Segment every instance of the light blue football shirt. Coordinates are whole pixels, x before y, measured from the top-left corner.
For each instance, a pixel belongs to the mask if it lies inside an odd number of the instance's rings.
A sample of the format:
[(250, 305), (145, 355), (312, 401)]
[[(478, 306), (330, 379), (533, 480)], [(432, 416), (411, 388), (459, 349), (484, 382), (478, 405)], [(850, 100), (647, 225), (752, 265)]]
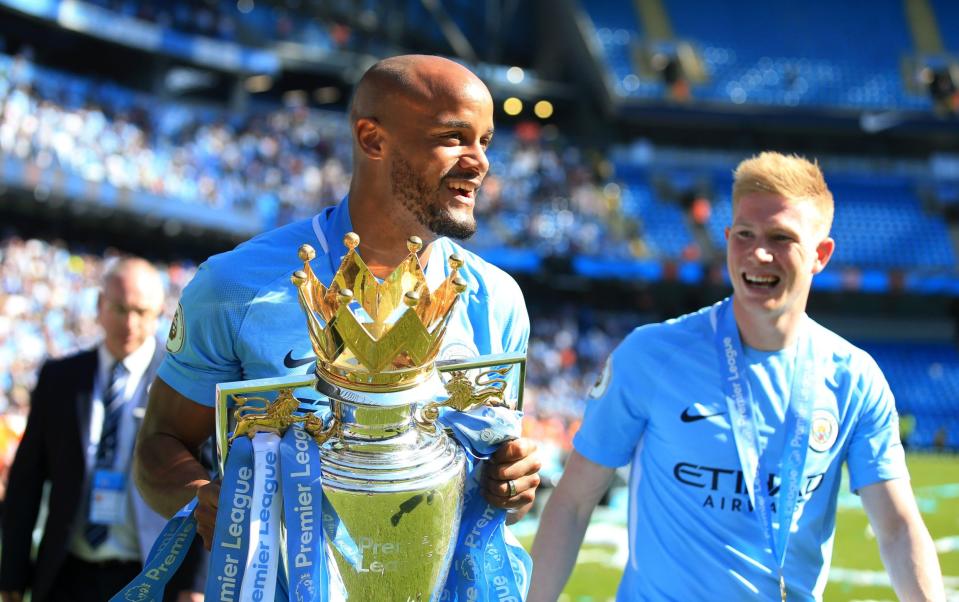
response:
[[(608, 468), (631, 464), (629, 516), (629, 558), (618, 593), (618, 600), (779, 600), (778, 570), (764, 538), (762, 528), (751, 507), (729, 421), (714, 341), (717, 304), (674, 320), (636, 328), (613, 353), (605, 375), (592, 391), (582, 426), (573, 442), (579, 454)], [(908, 478), (892, 392), (871, 356), (809, 319), (806, 323), (821, 367), (813, 389), (810, 447), (806, 457), (800, 499), (788, 544), (784, 572), (790, 600), (821, 600), (831, 556), (842, 462), (847, 462), (853, 491), (882, 480)], [(780, 481), (777, 473), (784, 446), (783, 427), (797, 346), (776, 353), (744, 348), (748, 377), (758, 410), (762, 470), (770, 504), (778, 503)]]
[[(352, 231), (348, 199), (308, 220), (300, 221), (258, 236), (228, 252), (214, 256), (201, 265), (192, 281), (184, 290), (167, 346), (169, 354), (159, 370), (159, 377), (181, 394), (202, 405), (214, 406), (216, 383), (309, 373), (315, 359), (307, 332), (306, 320), (290, 277), (302, 264), (296, 255), (301, 243), (311, 244), (318, 254), (310, 264), (319, 280), (328, 286), (348, 249), (342, 244), (345, 233)], [(459, 273), (469, 286), (453, 310), (439, 358), (466, 358), (489, 354), (525, 352), (529, 334), (529, 321), (521, 290), (509, 275), (448, 239), (435, 240), (425, 273), (429, 287), (434, 290), (449, 274), (448, 256), (456, 252), (464, 261)]]

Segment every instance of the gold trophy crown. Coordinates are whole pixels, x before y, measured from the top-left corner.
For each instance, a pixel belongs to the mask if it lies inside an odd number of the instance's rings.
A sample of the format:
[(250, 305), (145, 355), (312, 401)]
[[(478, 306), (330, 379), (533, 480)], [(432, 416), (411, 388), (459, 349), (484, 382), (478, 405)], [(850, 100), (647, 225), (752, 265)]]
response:
[(423, 242), (415, 235), (406, 242), (410, 254), (384, 281), (378, 282), (356, 250), (360, 241), (358, 234), (352, 232), (345, 234), (344, 243), (348, 250), (328, 288), (319, 281), (308, 263), (315, 257), (314, 249), (304, 243), (298, 253), (305, 266), (290, 278), (298, 290), (299, 301), (306, 315), (312, 346), (317, 357), (316, 374), (331, 383), (355, 390), (374, 392), (401, 391), (419, 384), (429, 377), (452, 311), (459, 294), (466, 290), (466, 282), (458, 273), (463, 260), (455, 254), (448, 257), (451, 273), (436, 290), (430, 291), (417, 255)]

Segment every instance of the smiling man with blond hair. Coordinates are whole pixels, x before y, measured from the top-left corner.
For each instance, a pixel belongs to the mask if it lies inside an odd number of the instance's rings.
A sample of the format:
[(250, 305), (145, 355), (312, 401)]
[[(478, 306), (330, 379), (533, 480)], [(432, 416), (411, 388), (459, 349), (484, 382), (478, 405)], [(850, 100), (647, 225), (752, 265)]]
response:
[(933, 543), (921, 519), (909, 483), (893, 396), (873, 358), (812, 320), (805, 312), (813, 277), (826, 267), (836, 246), (829, 234), (834, 203), (819, 167), (804, 158), (767, 152), (741, 162), (734, 175), (733, 221), (727, 229), (727, 265), (734, 295), (692, 314), (635, 329), (613, 353), (592, 393), (561, 482), (547, 504), (533, 548), (534, 570), (529, 602), (556, 601), (572, 568), (593, 508), (610, 484), (616, 467), (631, 465), (628, 559), (617, 600), (821, 600), (828, 576), (843, 463), (849, 468), (851, 490), (861, 497), (894, 588), (903, 601), (944, 601), (943, 583)]

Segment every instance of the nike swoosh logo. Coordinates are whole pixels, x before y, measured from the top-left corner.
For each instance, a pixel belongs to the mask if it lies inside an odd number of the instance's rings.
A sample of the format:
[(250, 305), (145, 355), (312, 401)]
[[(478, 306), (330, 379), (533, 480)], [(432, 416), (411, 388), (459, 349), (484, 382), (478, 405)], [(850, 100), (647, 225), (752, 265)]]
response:
[(314, 362), (316, 358), (312, 356), (301, 358), (292, 358), (292, 350), (289, 350), (283, 360), (284, 366), (290, 369), (309, 364)]
[(727, 412), (719, 412), (711, 414), (689, 414), (689, 408), (686, 408), (681, 415), (681, 421), (685, 423), (692, 423), (701, 420), (725, 414)]

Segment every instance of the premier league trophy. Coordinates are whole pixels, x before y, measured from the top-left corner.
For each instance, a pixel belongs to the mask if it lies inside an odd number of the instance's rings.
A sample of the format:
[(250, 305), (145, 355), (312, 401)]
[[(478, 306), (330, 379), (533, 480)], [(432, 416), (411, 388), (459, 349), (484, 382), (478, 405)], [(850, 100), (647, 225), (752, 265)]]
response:
[[(437, 289), (430, 291), (417, 255), (423, 243), (411, 237), (408, 258), (386, 279), (379, 283), (356, 252), (360, 238), (351, 232), (343, 240), (348, 249), (330, 286), (320, 283), (309, 265), (316, 253), (306, 244), (298, 252), (304, 267), (292, 276), (316, 358), (315, 376), (298, 376), (220, 384), (217, 393), (217, 444), (223, 481), (207, 597), (212, 600), (274, 599), (273, 594), (295, 600), (419, 601), (468, 598), (484, 590), (477, 577), (483, 568), (498, 575), (521, 569), (513, 557), (491, 543), (492, 512), (468, 481), (474, 458), (465, 452), (446, 416), (486, 414), (490, 428), (480, 429), (484, 442), (499, 436), (501, 441), (518, 435), (497, 433), (495, 426), (505, 424), (502, 415), (515, 416), (507, 401), (507, 378), (518, 384), (516, 409), (521, 409), (525, 355), (486, 356), (466, 362), (436, 359), (458, 298), (468, 285), (457, 272), (463, 262), (455, 255), (448, 258), (450, 273)], [(301, 387), (312, 387), (330, 401), (330, 412), (323, 418), (294, 394)], [(476, 517), (461, 534), (461, 517), (470, 515), (471, 504)], [(232, 438), (228, 402), (236, 400)], [(525, 575), (515, 587), (525, 594)]]

